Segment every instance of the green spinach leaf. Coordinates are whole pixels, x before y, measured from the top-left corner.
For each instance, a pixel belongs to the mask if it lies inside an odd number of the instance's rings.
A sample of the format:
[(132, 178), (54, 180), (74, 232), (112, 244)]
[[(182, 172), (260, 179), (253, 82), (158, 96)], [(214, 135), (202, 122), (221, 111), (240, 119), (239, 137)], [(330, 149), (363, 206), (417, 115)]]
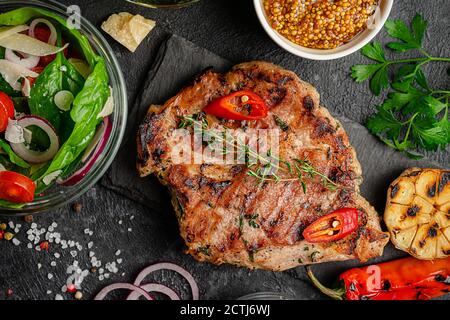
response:
[[(60, 149), (52, 161), (51, 164), (43, 176), (50, 174), (57, 171), (64, 171), (67, 166), (74, 162), (85, 149), (92, 139), (95, 134), (97, 125), (99, 122), (98, 115), (107, 101), (109, 95), (108, 76), (104, 60), (99, 57), (92, 73), (86, 80), (84, 87), (74, 100), (72, 109), (70, 113), (75, 123), (74, 129), (70, 136)], [(37, 192), (41, 192), (47, 188), (41, 183), (38, 185)]]
[[(50, 63), (39, 76), (31, 89), (29, 101), (30, 110), (32, 114), (40, 116), (48, 120), (54, 126), (58, 133), (64, 137), (68, 137), (67, 129), (71, 130), (73, 126), (68, 119), (68, 117), (64, 117), (60, 109), (55, 104), (54, 97), (60, 90), (68, 90), (75, 96), (80, 92), (84, 84), (84, 79), (72, 65), (67, 60), (61, 52), (56, 55), (55, 60)], [(60, 122), (64, 122), (62, 127)]]
[(2, 139), (0, 139), (0, 148), (9, 156), (9, 160), (14, 164), (22, 168), (29, 168), (30, 166), (29, 164), (17, 155), (14, 152), (8, 143)]

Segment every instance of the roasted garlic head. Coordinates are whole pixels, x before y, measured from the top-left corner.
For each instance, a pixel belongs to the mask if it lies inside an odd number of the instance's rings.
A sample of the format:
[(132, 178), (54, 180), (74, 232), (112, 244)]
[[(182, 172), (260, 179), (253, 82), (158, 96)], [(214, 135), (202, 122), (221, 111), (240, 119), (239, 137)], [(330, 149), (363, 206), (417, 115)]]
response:
[(399, 249), (405, 251), (419, 259), (430, 260), (450, 256), (450, 170), (411, 168), (403, 172), (389, 187), (384, 219), (390, 233), (393, 244)]

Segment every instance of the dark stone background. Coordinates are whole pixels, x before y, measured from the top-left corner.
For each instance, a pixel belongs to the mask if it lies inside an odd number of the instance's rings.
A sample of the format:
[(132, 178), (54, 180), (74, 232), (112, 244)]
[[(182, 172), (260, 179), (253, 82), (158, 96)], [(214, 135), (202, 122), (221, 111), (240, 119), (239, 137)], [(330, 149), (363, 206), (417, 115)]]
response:
[[(88, 276), (81, 286), (85, 298), (90, 298), (106, 284), (121, 281), (132, 282), (137, 273), (144, 267), (152, 263), (162, 261), (172, 261), (186, 266), (199, 281), (202, 299), (234, 299), (240, 296), (258, 291), (279, 291), (304, 299), (317, 299), (324, 298), (307, 282), (302, 268), (280, 273), (253, 271), (227, 266), (216, 266), (198, 263), (182, 253), (183, 245), (178, 235), (178, 227), (170, 208), (168, 197), (163, 188), (148, 188), (152, 198), (160, 205), (145, 201), (135, 201), (133, 188), (128, 192), (119, 186), (115, 187), (113, 177), (121, 167), (115, 166), (106, 178), (78, 200), (83, 206), (82, 212), (78, 214), (72, 211), (69, 206), (35, 218), (36, 223), (46, 227), (54, 221), (58, 223), (58, 230), (65, 239), (74, 239), (84, 246), (90, 241), (94, 242), (93, 250), (103, 262), (115, 260), (115, 250), (120, 249), (123, 260), (118, 273), (103, 281), (92, 275)], [(296, 72), (305, 80), (315, 85), (322, 96), (322, 103), (336, 115), (345, 117), (361, 123), (373, 112), (373, 105), (382, 100), (371, 95), (366, 85), (356, 84), (349, 77), (349, 67), (364, 60), (358, 53), (339, 60), (324, 62), (306, 60), (294, 56), (277, 47), (264, 32), (257, 20), (251, 0), (206, 0), (192, 7), (176, 11), (144, 9), (119, 0), (64, 1), (67, 4), (78, 4), (83, 10), (82, 14), (98, 26), (112, 13), (122, 11), (141, 14), (157, 21), (157, 27), (143, 43), (136, 53), (132, 54), (107, 36), (118, 57), (127, 80), (130, 108), (134, 104), (158, 49), (172, 32), (205, 48), (230, 61), (238, 62), (257, 59), (264, 59), (281, 65)], [(51, 247), (49, 253), (38, 252), (26, 248), (26, 234), (29, 224), (20, 219), (10, 219), (0, 218), (0, 222), (12, 221), (23, 225), (18, 237), (23, 243), (16, 247), (11, 242), (0, 241), (0, 299), (7, 298), (5, 290), (12, 287), (14, 293), (11, 299), (53, 299), (67, 279), (66, 268), (73, 260), (68, 251)], [(427, 47), (431, 54), (444, 55), (449, 53), (450, 0), (412, 1), (402, 0), (395, 3), (391, 17), (410, 19), (416, 11), (422, 13), (431, 24), (426, 37)], [(426, 68), (432, 84), (441, 88), (449, 87), (442, 65), (436, 64)], [(365, 169), (366, 181), (362, 189), (369, 199), (376, 202), (379, 210), (383, 195), (368, 191), (376, 187), (368, 177), (375, 174)], [(327, 270), (326, 278), (330, 280), (337, 276), (345, 265), (337, 264), (319, 271), (321, 275)], [(354, 140), (362, 165), (372, 157), (363, 152), (364, 140)], [(448, 151), (430, 155), (431, 159), (448, 168)], [(412, 163), (400, 155), (384, 151), (393, 157), (390, 162), (406, 167)], [(84, 248), (76, 258), (84, 269), (89, 264), (88, 249)], [(158, 279), (181, 289), (173, 276), (163, 272)], [(363, 132), (360, 127), (349, 122), (343, 124), (351, 132)], [(90, 237), (82, 231), (88, 228), (95, 233)], [(52, 256), (55, 251), (63, 254), (59, 260)], [(383, 31), (377, 38), (385, 41), (386, 36)], [(51, 261), (57, 261), (57, 267), (50, 267)], [(50, 281), (46, 275), (51, 272), (54, 276)], [(148, 184), (155, 185), (155, 181), (150, 179)], [(38, 270), (37, 263), (42, 263), (42, 268)], [(130, 138), (135, 134), (130, 130)], [(50, 289), (53, 294), (45, 294)], [(370, 140), (375, 146), (376, 140)], [(67, 300), (71, 295), (65, 294)]]

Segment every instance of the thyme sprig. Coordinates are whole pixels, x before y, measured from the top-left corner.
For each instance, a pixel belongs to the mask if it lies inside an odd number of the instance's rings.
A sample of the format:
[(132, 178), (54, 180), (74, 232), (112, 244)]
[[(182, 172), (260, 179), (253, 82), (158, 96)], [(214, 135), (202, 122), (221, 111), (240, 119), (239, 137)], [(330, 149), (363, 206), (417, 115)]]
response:
[[(231, 147), (237, 147), (239, 151), (245, 153), (245, 163), (248, 169), (246, 174), (258, 180), (260, 184), (267, 181), (279, 183), (281, 182), (300, 181), (304, 193), (306, 193), (306, 183), (305, 178), (313, 179), (317, 177), (321, 180), (323, 187), (332, 191), (339, 189), (343, 187), (336, 183), (312, 165), (308, 160), (304, 159), (293, 158), (292, 161), (287, 161), (273, 155), (270, 149), (267, 151), (266, 155), (262, 155), (245, 144), (237, 144), (237, 146), (224, 137), (227, 135), (223, 132), (217, 133), (208, 129), (208, 122), (204, 113), (192, 114), (194, 115), (179, 116), (180, 121), (178, 127), (185, 129), (192, 127), (200, 127), (203, 134), (217, 142), (224, 143)], [(262, 165), (254, 169), (255, 164), (249, 160), (253, 159), (260, 162)], [(281, 171), (295, 177), (282, 177), (277, 173)], [(223, 153), (226, 154), (225, 147)]]

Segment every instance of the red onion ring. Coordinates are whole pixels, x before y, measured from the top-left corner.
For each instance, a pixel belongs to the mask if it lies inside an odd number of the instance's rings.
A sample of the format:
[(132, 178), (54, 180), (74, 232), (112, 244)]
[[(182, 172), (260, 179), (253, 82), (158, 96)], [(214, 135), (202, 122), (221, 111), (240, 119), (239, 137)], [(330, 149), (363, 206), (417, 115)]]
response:
[(32, 21), (28, 32), (29, 36), (35, 38), (35, 29), (38, 24), (41, 23), (45, 24), (49, 28), (51, 33), (49, 38), (48, 40), (48, 44), (50, 44), (54, 46), (56, 45), (57, 37), (57, 32), (55, 27), (49, 20), (41, 18), (39, 18)]
[(40, 58), (40, 57), (23, 53), (19, 53), (24, 56), (23, 57), (23, 58), (19, 57), (14, 51), (10, 49), (6, 49), (5, 52), (5, 59), (11, 62), (15, 63), (24, 67), (28, 69), (31, 69), (35, 67), (39, 64)]
[(160, 270), (171, 270), (177, 272), (187, 280), (191, 288), (193, 300), (199, 300), (199, 289), (197, 283), (193, 277), (188, 271), (181, 267), (175, 264), (171, 263), (157, 263), (146, 268), (139, 273), (134, 283), (135, 286), (140, 286), (143, 280), (151, 273)]
[(55, 130), (51, 124), (45, 119), (38, 116), (30, 115), (32, 116), (25, 116), (17, 120), (18, 125), (19, 125), (23, 128), (34, 125), (42, 129), (48, 136), (50, 141), (50, 145), (47, 150), (42, 152), (36, 151), (30, 149), (23, 143), (10, 143), (12, 150), (23, 159), (31, 163), (42, 163), (52, 159), (59, 149), (60, 142)]
[(115, 290), (120, 289), (127, 289), (132, 291), (133, 292), (139, 292), (139, 293), (138, 297), (143, 296), (148, 300), (153, 300), (153, 298), (143, 289), (134, 285), (127, 283), (116, 283), (108, 286), (104, 288), (95, 296), (94, 300), (103, 300), (107, 295), (109, 293)]
[[(173, 290), (166, 286), (159, 284), (153, 283), (150, 283), (142, 285), (139, 287), (148, 292), (156, 292), (161, 293), (167, 296), (172, 300), (181, 300), (177, 293)], [(142, 295), (136, 291), (132, 291), (129, 295), (126, 300), (138, 300), (138, 298)]]
[[(87, 174), (95, 163), (102, 152), (106, 146), (108, 140), (111, 134), (112, 130), (112, 123), (107, 116), (103, 121), (104, 131), (99, 140), (91, 156), (83, 166), (69, 177), (63, 180), (57, 180), (58, 184), (66, 186), (72, 186), (76, 184), (82, 180)], [(98, 130), (102, 130), (101, 128)]]

